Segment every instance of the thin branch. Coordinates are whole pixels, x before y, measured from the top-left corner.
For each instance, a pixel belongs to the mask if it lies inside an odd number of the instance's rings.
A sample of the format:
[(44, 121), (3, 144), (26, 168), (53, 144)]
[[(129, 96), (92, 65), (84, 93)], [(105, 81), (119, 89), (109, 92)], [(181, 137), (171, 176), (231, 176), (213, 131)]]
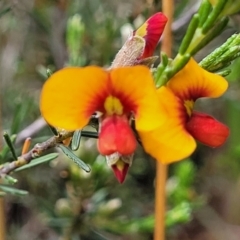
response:
[(34, 159), (40, 156), (47, 151), (47, 150), (57, 146), (57, 145), (62, 143), (63, 141), (64, 140), (73, 136), (73, 132), (70, 132), (66, 131), (62, 134), (57, 135), (59, 136), (54, 136), (49, 139), (46, 141), (41, 143), (37, 143), (30, 151), (25, 154), (22, 155), (16, 160), (1, 166), (0, 171), (0, 178), (2, 178), (6, 175), (10, 173), (16, 169), (31, 162)]

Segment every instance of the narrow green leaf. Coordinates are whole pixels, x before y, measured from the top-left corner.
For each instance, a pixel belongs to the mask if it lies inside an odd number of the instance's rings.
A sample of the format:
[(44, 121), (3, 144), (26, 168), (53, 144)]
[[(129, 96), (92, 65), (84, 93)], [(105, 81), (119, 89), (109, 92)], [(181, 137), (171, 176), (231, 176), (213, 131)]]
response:
[(94, 138), (98, 138), (98, 133), (97, 132), (87, 131), (82, 131), (81, 136), (84, 137)]
[(18, 182), (18, 180), (14, 178), (9, 175), (6, 175), (5, 177), (4, 175), (3, 182), (1, 183), (6, 184), (11, 184), (12, 185)]
[(222, 76), (224, 77), (228, 76), (231, 72), (231, 69), (225, 69), (227, 70), (223, 70), (219, 72), (217, 72), (217, 74)]
[(48, 154), (44, 156), (42, 156), (31, 161), (30, 163), (20, 167), (15, 170), (15, 172), (30, 168), (37, 165), (50, 161), (58, 157), (59, 154), (57, 153), (51, 153), (49, 154)]
[(161, 54), (161, 64), (166, 67), (168, 65), (169, 59), (167, 55), (168, 54), (162, 53)]
[(52, 75), (52, 73), (51, 69), (47, 68), (46, 70), (46, 74), (48, 78)]
[(202, 0), (200, 7), (198, 11), (199, 17), (199, 27), (201, 28), (206, 21), (211, 11), (212, 7), (209, 1), (207, 0)]
[(157, 68), (155, 72), (154, 73), (154, 78), (156, 87), (157, 86), (159, 81), (160, 81), (161, 77), (163, 73), (166, 68), (166, 66), (165, 66), (161, 63), (160, 63)]
[(189, 45), (192, 40), (199, 23), (199, 15), (197, 14), (195, 14), (192, 19), (188, 27), (187, 31), (181, 44), (179, 50), (179, 54), (184, 55)]
[(203, 26), (202, 31), (203, 34), (206, 34), (214, 25), (217, 19), (221, 13), (228, 1), (224, 0), (218, 0), (218, 2), (216, 6), (214, 6), (213, 10), (210, 14)]
[[(0, 153), (0, 159), (3, 160), (5, 159), (7, 154), (8, 154), (9, 150), (9, 149), (8, 145), (5, 145)], [(12, 143), (14, 143), (16, 139), (17, 135), (15, 134), (11, 136), (10, 139)], [(0, 161), (3, 162), (5, 161)]]
[(78, 150), (79, 146), (80, 146), (81, 134), (82, 131), (80, 130), (76, 131), (75, 131), (73, 135), (71, 145), (71, 149), (74, 151)]
[(92, 171), (91, 170), (90, 167), (75, 155), (71, 150), (71, 149), (63, 145), (58, 145), (58, 147), (62, 150), (64, 154), (68, 157), (81, 168), (85, 171), (88, 172)]
[(3, 136), (11, 152), (14, 159), (17, 160), (17, 156), (13, 145), (10, 137), (7, 132), (4, 132)]
[(200, 43), (201, 44), (199, 44), (191, 51), (191, 55), (194, 55), (196, 53), (205, 46), (213, 39), (221, 33), (227, 24), (229, 19), (226, 17), (224, 17), (211, 31)]
[(0, 189), (6, 193), (14, 195), (23, 196), (28, 194), (28, 192), (23, 190), (21, 190), (14, 188), (6, 186), (0, 185)]
[(170, 79), (171, 78), (185, 66), (188, 62), (191, 57), (191, 55), (190, 54), (186, 54), (182, 56), (181, 55), (181, 59), (177, 61), (177, 64), (173, 65), (175, 67), (173, 68), (169, 71), (167, 73), (167, 79)]

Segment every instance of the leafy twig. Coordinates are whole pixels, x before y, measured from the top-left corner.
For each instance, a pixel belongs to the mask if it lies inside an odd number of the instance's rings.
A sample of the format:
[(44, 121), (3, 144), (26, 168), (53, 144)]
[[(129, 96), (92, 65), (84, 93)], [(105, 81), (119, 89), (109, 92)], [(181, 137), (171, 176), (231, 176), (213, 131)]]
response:
[(17, 160), (13, 161), (9, 163), (4, 164), (0, 169), (0, 178), (2, 178), (7, 174), (20, 167), (31, 162), (31, 160), (32, 160), (40, 156), (44, 153), (49, 149), (57, 146), (62, 143), (62, 141), (73, 136), (73, 132), (71, 132), (65, 131), (64, 133), (57, 135), (59, 136), (54, 136), (49, 139), (46, 141), (41, 143), (37, 143), (29, 152), (18, 157)]

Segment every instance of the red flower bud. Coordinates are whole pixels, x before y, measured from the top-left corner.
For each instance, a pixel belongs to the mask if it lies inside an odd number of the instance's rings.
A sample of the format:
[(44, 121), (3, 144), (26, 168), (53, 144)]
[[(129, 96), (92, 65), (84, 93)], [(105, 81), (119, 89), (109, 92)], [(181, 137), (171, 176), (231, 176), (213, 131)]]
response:
[(163, 13), (159, 12), (152, 16), (140, 27), (135, 31), (134, 32), (133, 34), (136, 35), (143, 37), (145, 39), (146, 43), (144, 51), (141, 57), (141, 59), (147, 58), (152, 56), (155, 49), (158, 43), (163, 32), (163, 31), (168, 19), (167, 18)]

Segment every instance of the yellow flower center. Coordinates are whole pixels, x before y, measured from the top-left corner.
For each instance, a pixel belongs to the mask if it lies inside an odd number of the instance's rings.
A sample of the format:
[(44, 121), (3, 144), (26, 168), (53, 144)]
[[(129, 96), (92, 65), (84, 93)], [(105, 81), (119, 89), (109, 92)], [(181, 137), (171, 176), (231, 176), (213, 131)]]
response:
[(185, 100), (184, 103), (184, 105), (186, 109), (187, 113), (189, 116), (189, 118), (192, 114), (194, 103), (194, 101), (192, 100)]
[(123, 113), (123, 106), (120, 100), (117, 98), (111, 95), (106, 98), (104, 103), (104, 107), (106, 111), (107, 115), (114, 115), (112, 114), (122, 115)]

